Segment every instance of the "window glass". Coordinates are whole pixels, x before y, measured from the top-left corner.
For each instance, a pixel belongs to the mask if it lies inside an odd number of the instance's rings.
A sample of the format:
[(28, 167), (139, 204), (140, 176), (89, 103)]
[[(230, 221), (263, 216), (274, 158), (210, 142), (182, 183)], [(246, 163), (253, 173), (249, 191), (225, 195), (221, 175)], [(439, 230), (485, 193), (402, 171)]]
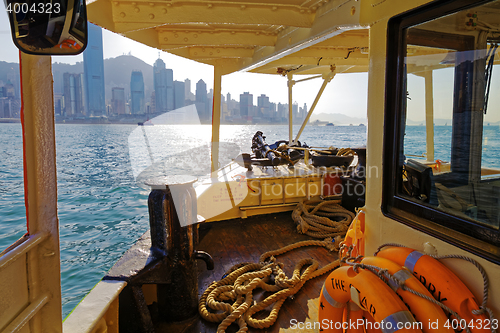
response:
[(500, 102), (500, 62), (498, 46), (500, 39), (500, 18), (498, 14), (499, 0), (485, 5), (465, 10), (406, 29), (406, 49), (404, 82), (406, 93), (402, 107), (404, 113), (401, 135), (401, 151), (398, 164), (401, 175), (397, 190), (399, 195), (414, 202), (432, 207), (451, 215), (497, 230), (500, 224)]

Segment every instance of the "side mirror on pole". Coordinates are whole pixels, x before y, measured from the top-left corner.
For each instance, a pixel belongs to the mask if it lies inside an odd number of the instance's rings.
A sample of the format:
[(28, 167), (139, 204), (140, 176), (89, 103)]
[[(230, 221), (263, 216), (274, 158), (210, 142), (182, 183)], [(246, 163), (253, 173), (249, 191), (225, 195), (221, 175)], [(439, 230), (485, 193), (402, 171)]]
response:
[(87, 23), (85, 0), (4, 0), (8, 16), (10, 21), (13, 40), (16, 46), (22, 51), (29, 54), (42, 55), (75, 55), (83, 52), (87, 44)]

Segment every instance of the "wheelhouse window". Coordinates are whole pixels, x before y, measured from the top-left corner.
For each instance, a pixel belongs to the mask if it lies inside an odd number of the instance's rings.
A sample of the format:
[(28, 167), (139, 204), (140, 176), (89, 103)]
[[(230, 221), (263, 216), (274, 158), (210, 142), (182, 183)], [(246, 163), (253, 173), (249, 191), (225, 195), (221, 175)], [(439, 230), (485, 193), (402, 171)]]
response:
[[(384, 210), (388, 215), (436, 236), (466, 246), (476, 247), (477, 252), (496, 261), (500, 258), (500, 253), (490, 250), (499, 246), (500, 206), (500, 60), (499, 52), (500, 34), (500, 1), (476, 3), (461, 1), (458, 7), (448, 4), (432, 5), (419, 9), (411, 15), (394, 18), (389, 25), (389, 55), (387, 74), (386, 129), (385, 162), (388, 167), (384, 170)], [(452, 236), (455, 231), (465, 236), (461, 241)]]

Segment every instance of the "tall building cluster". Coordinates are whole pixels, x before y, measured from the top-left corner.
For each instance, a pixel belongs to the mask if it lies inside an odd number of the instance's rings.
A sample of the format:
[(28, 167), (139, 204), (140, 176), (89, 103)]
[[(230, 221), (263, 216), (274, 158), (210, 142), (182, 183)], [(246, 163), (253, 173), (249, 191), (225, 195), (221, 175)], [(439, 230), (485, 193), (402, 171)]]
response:
[[(62, 73), (57, 70), (54, 71), (54, 101), (55, 115), (65, 120), (94, 119), (128, 119), (132, 122), (146, 115), (150, 118), (194, 103), (201, 123), (212, 123), (213, 89), (207, 90), (207, 84), (201, 79), (195, 83), (188, 79), (181, 81), (173, 80), (173, 70), (168, 68), (163, 60), (158, 57), (153, 66), (153, 91), (146, 96), (145, 79), (152, 77), (130, 67), (130, 82), (118, 86), (110, 87), (111, 96), (106, 99), (105, 88), (102, 29), (89, 23), (88, 32), (88, 45), (83, 54), (83, 73)], [(247, 124), (254, 123), (288, 123), (289, 109), (287, 104), (273, 103), (264, 93), (256, 98), (248, 91), (239, 95), (239, 100), (235, 100), (229, 93), (225, 96), (221, 95), (221, 123)], [(11, 73), (6, 82), (0, 81), (0, 118), (19, 118), (20, 102), (19, 77)], [(293, 123), (303, 122), (307, 114), (307, 106), (300, 107), (295, 102), (292, 106)], [(120, 84), (116, 81), (113, 85)]]
[[(234, 100), (229, 92), (223, 99), (222, 107), (222, 123), (229, 123), (247, 124), (252, 123), (268, 123), (281, 124), (288, 123), (289, 115), (289, 109), (288, 104), (274, 103), (269, 100), (269, 97), (263, 94), (257, 97), (257, 105), (254, 105), (254, 100), (253, 95), (249, 92), (245, 92), (239, 96), (239, 101)], [(292, 106), (292, 117), (293, 123), (301, 123), (306, 117), (308, 111), (306, 103), (302, 108), (295, 102)]]
[(54, 95), (55, 115), (70, 118), (100, 117), (107, 116), (105, 93), (104, 64), (103, 55), (102, 29), (94, 24), (88, 24), (88, 44), (83, 54), (83, 73), (62, 73), (62, 84), (56, 80), (54, 87), (55, 93)]
[(6, 82), (0, 81), (0, 118), (19, 118), (20, 114), (21, 100), (20, 102), (19, 76), (14, 74), (8, 74)]

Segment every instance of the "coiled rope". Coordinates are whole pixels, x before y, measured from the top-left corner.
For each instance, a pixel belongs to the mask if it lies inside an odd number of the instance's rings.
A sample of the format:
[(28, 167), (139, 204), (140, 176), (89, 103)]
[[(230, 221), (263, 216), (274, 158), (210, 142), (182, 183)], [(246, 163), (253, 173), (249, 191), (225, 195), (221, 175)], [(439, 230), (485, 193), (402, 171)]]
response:
[[(319, 238), (333, 238), (345, 235), (351, 223), (355, 217), (353, 213), (340, 206), (341, 196), (330, 196), (331, 200), (305, 200), (299, 203), (292, 213), (292, 218), (297, 225), (297, 231), (302, 234), (306, 234), (312, 237)], [(333, 218), (338, 221), (331, 220)]]
[[(276, 320), (280, 309), (286, 299), (295, 294), (301, 289), (305, 282), (328, 272), (339, 266), (339, 259), (318, 269), (318, 261), (311, 259), (302, 259), (296, 264), (291, 278), (287, 277), (283, 270), (283, 263), (277, 262), (274, 257), (297, 248), (308, 246), (322, 246), (332, 251), (339, 247), (329, 239), (325, 241), (313, 240), (298, 242), (276, 250), (266, 252), (260, 256), (259, 263), (244, 263), (233, 266), (220, 281), (213, 281), (202, 295), (199, 302), (199, 314), (206, 320), (212, 322), (220, 322), (216, 333), (223, 333), (232, 323), (236, 323), (239, 327), (238, 333), (247, 332), (249, 326), (256, 328), (265, 328), (273, 325)], [(274, 293), (258, 303), (253, 302), (253, 291), (258, 288)], [(263, 319), (257, 319), (252, 316), (272, 305), (272, 309), (269, 315)], [(273, 277), (274, 284), (270, 283)]]

